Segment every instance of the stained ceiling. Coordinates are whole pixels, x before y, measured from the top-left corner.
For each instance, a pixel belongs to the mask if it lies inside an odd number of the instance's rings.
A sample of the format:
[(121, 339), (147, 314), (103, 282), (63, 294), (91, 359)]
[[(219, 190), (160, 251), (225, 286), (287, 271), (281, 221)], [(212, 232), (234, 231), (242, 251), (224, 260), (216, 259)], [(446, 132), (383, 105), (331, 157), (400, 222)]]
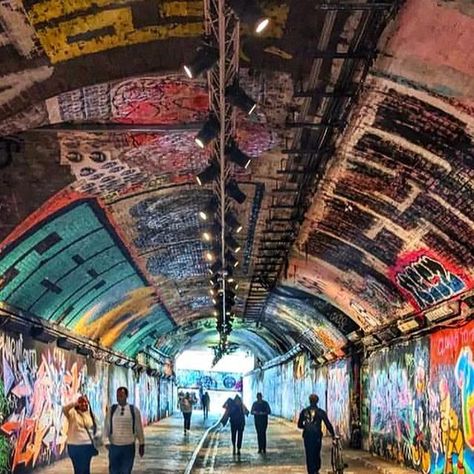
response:
[[(237, 117), (237, 140), (241, 149), (253, 158), (249, 169), (235, 169), (235, 177), (247, 200), (236, 208), (243, 230), (234, 236), (242, 248), (234, 277), (239, 283), (231, 343), (254, 351), (262, 362), (300, 345), (316, 355), (330, 353), (341, 357), (353, 341), (436, 307), (443, 302), (466, 298), (474, 290), (474, 52), (465, 45), (474, 44), (474, 6), (464, 1), (409, 0), (405, 2), (372, 3), (263, 0), (259, 2), (272, 21), (264, 36), (254, 36), (244, 27), (241, 40), (240, 69), (241, 86), (259, 102), (256, 114)], [(217, 338), (202, 231), (206, 230), (197, 213), (210, 201), (211, 189), (197, 185), (194, 176), (206, 167), (209, 153), (194, 146), (194, 137), (208, 114), (208, 94), (205, 79), (189, 80), (180, 70), (203, 34), (203, 5), (201, 1), (7, 0), (0, 4), (0, 122), (2, 166), (0, 178), (0, 302), (25, 313), (29, 313), (130, 356), (151, 347), (171, 356), (191, 345), (216, 345)]]

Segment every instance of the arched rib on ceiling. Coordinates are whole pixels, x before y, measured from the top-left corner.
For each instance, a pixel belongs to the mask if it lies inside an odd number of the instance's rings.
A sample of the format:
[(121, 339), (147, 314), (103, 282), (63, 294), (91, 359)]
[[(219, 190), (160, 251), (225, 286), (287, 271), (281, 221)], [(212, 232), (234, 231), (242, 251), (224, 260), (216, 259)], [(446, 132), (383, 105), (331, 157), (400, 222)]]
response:
[[(175, 329), (158, 340), (156, 346), (162, 352), (174, 357), (179, 353), (185, 350), (198, 346), (217, 347), (219, 341), (219, 337), (215, 329), (215, 320), (212, 318), (204, 318), (187, 324)], [(289, 340), (285, 341), (286, 347), (282, 346), (280, 342), (266, 329), (257, 329), (246, 324), (237, 322), (232, 333), (231, 344), (232, 349), (240, 347), (253, 353), (256, 357), (262, 361), (267, 361), (284, 353), (288, 350), (291, 344)], [(280, 340), (285, 337), (280, 336)]]

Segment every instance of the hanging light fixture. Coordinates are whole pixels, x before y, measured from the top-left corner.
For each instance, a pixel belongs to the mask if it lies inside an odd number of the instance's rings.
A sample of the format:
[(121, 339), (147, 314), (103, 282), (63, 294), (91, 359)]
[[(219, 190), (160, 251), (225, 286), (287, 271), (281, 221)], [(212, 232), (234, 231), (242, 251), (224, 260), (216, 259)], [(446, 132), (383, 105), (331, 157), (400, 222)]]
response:
[(235, 267), (238, 265), (238, 261), (230, 251), (226, 252), (225, 257), (226, 260), (231, 266)]
[(250, 115), (255, 111), (257, 105), (256, 101), (249, 96), (247, 94), (236, 82), (235, 84), (227, 88), (225, 92), (227, 98), (231, 104), (239, 108), (247, 114)]
[(247, 155), (240, 150), (233, 141), (226, 149), (226, 153), (229, 158), (232, 162), (245, 169), (250, 165), (252, 158)]
[(227, 183), (226, 188), (228, 195), (240, 204), (241, 204), (245, 201), (246, 197), (245, 193), (242, 192), (239, 187), (236, 181), (232, 179)]
[(239, 233), (240, 233), (243, 227), (238, 220), (235, 215), (232, 211), (228, 211), (225, 215), (225, 222), (234, 232)]
[(218, 209), (219, 205), (217, 198), (213, 196), (207, 205), (200, 211), (199, 212), (199, 216), (202, 220), (206, 221), (210, 219), (212, 215), (216, 213)]
[(202, 45), (196, 49), (195, 55), (190, 62), (183, 66), (184, 71), (188, 78), (192, 79), (197, 77), (201, 74), (212, 68), (217, 61), (219, 57), (219, 53), (218, 49), (209, 45)]
[(217, 178), (219, 174), (220, 170), (219, 164), (214, 160), (209, 163), (209, 165), (202, 172), (196, 175), (196, 179), (197, 183), (201, 186), (210, 182)]
[(241, 245), (230, 235), (229, 234), (226, 238), (226, 242), (228, 246), (233, 252), (238, 253), (241, 249)]
[(260, 8), (255, 0), (228, 0), (229, 4), (241, 21), (252, 27), (257, 34), (261, 33), (267, 28), (270, 22), (269, 18), (264, 15), (262, 9)]
[(201, 129), (195, 138), (195, 141), (198, 146), (203, 149), (218, 135), (219, 131), (219, 123), (216, 117), (210, 116)]
[(211, 274), (215, 274), (222, 270), (222, 264), (221, 260), (216, 260), (210, 267), (209, 269)]

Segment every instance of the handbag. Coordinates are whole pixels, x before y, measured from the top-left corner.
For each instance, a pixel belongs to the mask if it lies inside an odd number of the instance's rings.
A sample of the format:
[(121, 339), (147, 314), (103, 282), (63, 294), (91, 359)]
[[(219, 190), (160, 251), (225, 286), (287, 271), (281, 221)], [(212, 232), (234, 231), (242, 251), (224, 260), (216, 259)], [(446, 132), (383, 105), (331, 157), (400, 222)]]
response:
[(99, 452), (96, 447), (92, 436), (89, 430), (85, 424), (85, 421), (83, 415), (81, 414), (82, 419), (83, 417), (84, 423), (84, 427), (86, 431), (91, 442), (91, 456), (93, 457), (98, 456)]

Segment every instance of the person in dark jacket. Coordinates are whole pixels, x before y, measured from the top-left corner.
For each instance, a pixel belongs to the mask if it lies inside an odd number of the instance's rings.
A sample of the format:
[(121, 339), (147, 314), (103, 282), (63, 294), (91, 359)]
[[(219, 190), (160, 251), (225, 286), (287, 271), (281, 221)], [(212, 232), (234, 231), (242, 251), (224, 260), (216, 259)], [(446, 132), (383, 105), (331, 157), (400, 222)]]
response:
[(233, 401), (230, 405), (228, 409), (229, 411), (228, 416), (230, 421), (231, 429), (231, 436), (233, 448), (233, 454), (236, 454), (236, 446), (237, 444), (237, 454), (240, 455), (241, 447), (242, 445), (243, 433), (245, 426), (245, 417), (248, 416), (249, 412), (245, 405), (243, 403), (239, 395), (236, 395)]
[(318, 407), (319, 397), (315, 393), (309, 396), (310, 405), (301, 411), (298, 422), (298, 428), (303, 430), (303, 435), (306, 458), (307, 474), (318, 474), (321, 464), (321, 459), (320, 455), (322, 442), (322, 431), (321, 427), (322, 421), (333, 438), (335, 437), (334, 429), (327, 416), (326, 412)]
[(251, 409), (251, 413), (254, 417), (255, 426), (257, 434), (258, 442), (258, 453), (266, 453), (266, 432), (268, 424), (268, 417), (271, 413), (270, 407), (267, 401), (263, 400), (262, 392), (257, 393), (257, 400), (253, 404)]

